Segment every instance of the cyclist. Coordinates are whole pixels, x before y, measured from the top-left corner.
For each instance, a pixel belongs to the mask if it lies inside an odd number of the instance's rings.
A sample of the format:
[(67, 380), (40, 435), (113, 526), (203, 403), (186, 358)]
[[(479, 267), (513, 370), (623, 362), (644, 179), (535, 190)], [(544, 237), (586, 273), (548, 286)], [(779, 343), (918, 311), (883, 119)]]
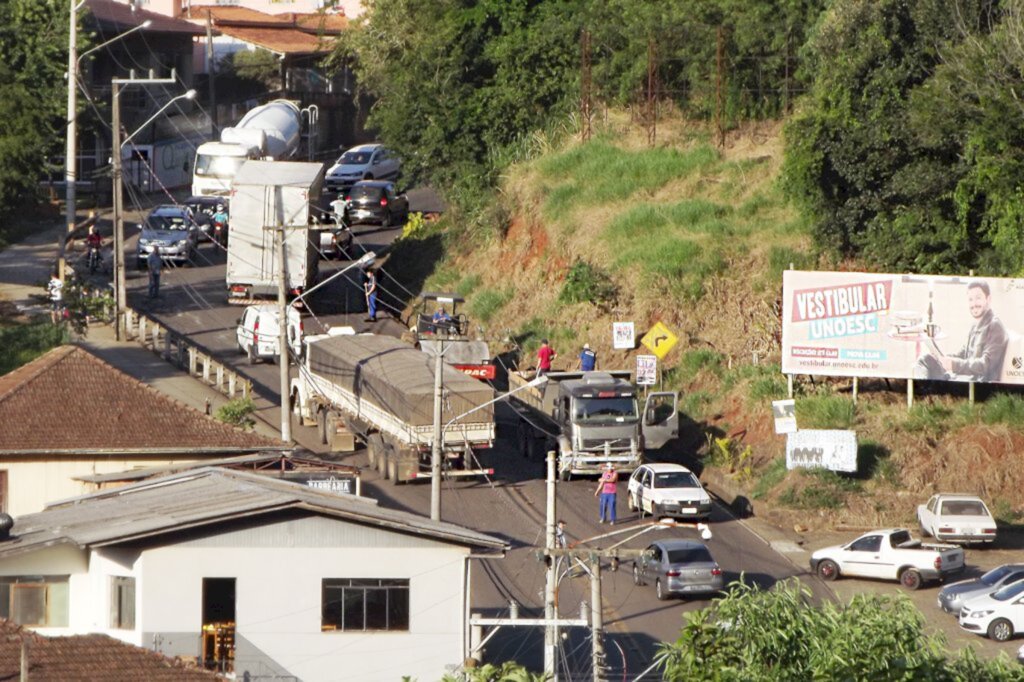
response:
[(91, 273), (96, 271), (101, 262), (101, 250), (103, 241), (102, 237), (96, 230), (95, 226), (90, 226), (88, 234), (85, 239), (85, 243), (87, 248), (89, 269)]

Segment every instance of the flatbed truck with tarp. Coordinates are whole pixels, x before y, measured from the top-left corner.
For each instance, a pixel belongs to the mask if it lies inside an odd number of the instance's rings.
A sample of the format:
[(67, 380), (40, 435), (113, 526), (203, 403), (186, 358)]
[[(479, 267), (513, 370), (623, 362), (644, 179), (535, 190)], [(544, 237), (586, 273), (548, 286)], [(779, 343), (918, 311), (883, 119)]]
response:
[[(291, 406), (304, 423), (317, 426), (321, 442), (338, 451), (354, 448), (355, 438), (365, 443), (371, 467), (395, 483), (429, 477), (435, 430), (435, 359), (395, 338), (372, 334), (307, 336), (305, 354), (296, 378), (291, 382)], [(488, 386), (442, 363), (441, 423), (443, 431), (443, 472), (446, 477), (473, 476), (493, 473), (493, 469), (479, 467), (477, 453), (492, 446), (495, 438), (494, 391)]]

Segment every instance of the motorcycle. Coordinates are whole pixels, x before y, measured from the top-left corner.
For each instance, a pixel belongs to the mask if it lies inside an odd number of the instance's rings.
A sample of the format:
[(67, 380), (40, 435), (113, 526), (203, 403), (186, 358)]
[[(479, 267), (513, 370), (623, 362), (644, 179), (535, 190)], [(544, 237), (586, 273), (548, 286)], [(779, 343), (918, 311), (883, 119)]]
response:
[(94, 274), (101, 267), (102, 261), (102, 255), (99, 246), (92, 246), (89, 248), (88, 259), (88, 265), (89, 273)]

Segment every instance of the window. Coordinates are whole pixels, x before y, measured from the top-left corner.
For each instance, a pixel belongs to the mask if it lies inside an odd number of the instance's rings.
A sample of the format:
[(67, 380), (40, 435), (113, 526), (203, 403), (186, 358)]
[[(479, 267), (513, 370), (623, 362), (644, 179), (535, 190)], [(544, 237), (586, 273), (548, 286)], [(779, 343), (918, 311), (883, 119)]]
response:
[(33, 626), (66, 627), (68, 623), (68, 576), (2, 576), (0, 580), (0, 617), (8, 619), (20, 625)]
[(135, 629), (135, 577), (113, 576), (111, 580), (111, 610), (110, 627), (116, 629)]
[(859, 539), (849, 546), (851, 551), (876, 552), (880, 550), (882, 536), (873, 535)]
[(384, 631), (409, 631), (409, 579), (324, 579), (322, 583), (322, 630), (361, 631), (375, 630)]

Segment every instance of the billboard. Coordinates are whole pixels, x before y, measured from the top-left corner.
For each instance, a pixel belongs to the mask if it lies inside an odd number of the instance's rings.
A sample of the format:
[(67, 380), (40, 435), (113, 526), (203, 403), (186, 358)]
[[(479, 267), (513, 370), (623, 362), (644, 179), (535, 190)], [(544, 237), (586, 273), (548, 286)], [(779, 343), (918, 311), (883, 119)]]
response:
[(783, 279), (782, 373), (798, 374), (963, 381), (1024, 384), (1024, 347), (1020, 341), (1024, 330), (1024, 280), (1018, 279), (832, 272), (785, 271)]
[(798, 430), (787, 435), (786, 457), (787, 469), (804, 468), (823, 468), (835, 471), (853, 473), (857, 472), (857, 440), (855, 431), (841, 430)]

